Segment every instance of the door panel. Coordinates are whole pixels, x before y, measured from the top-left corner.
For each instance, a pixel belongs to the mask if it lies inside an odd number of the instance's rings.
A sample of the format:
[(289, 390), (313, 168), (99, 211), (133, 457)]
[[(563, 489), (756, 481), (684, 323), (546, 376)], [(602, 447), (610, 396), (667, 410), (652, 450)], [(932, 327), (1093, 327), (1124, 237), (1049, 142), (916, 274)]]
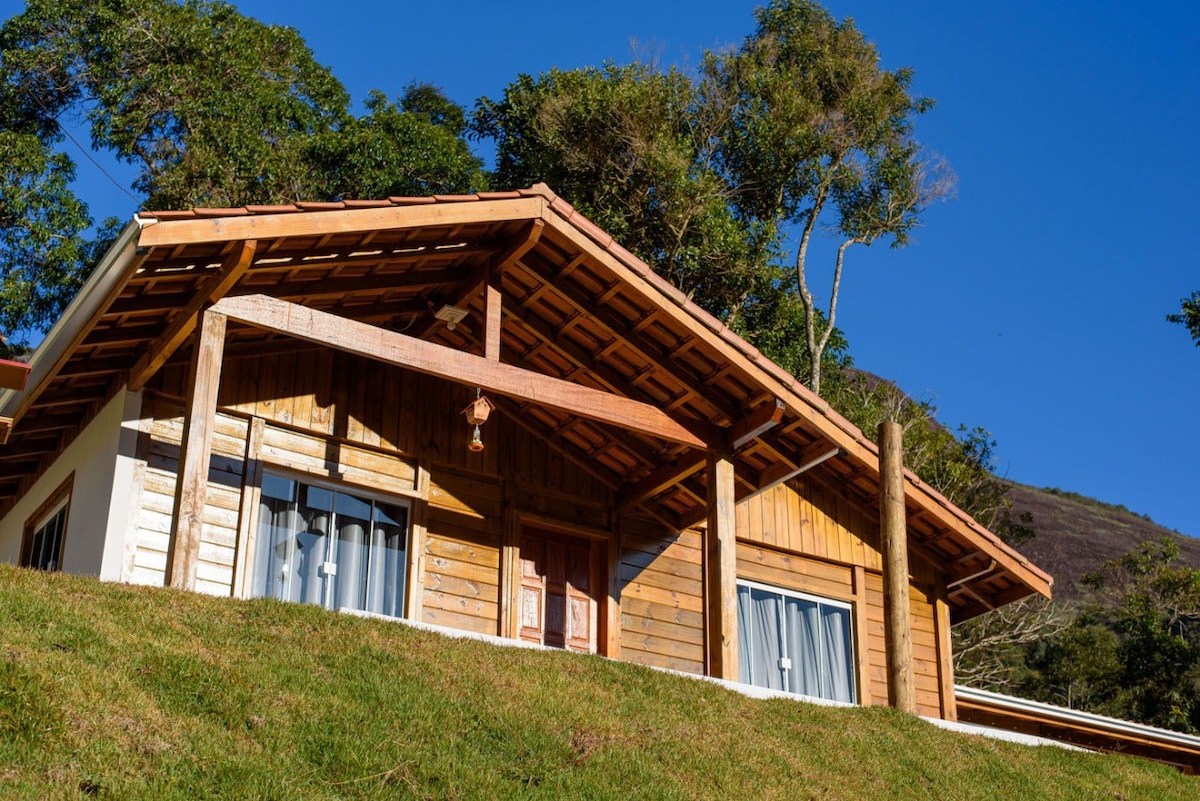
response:
[(591, 591), (600, 546), (587, 539), (528, 529), (521, 537), (520, 555), (521, 577), (519, 618), (521, 639), (580, 652), (595, 652), (598, 604)]

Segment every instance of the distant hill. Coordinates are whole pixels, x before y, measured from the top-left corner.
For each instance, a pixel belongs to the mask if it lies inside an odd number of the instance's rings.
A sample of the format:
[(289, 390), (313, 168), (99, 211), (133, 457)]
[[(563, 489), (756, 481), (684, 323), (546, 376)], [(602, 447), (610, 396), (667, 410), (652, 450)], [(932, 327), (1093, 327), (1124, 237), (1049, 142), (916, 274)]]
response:
[(1075, 493), (1049, 488), (1039, 489), (1012, 482), (1008, 497), (1013, 501), (1014, 513), (1030, 512), (1037, 536), (1019, 549), (1036, 564), (1055, 577), (1054, 594), (1056, 599), (1072, 599), (1081, 596), (1079, 582), (1083, 575), (1097, 569), (1106, 561), (1120, 556), (1145, 541), (1169, 537), (1180, 545), (1180, 562), (1200, 569), (1200, 539), (1185, 536), (1157, 524), (1120, 506), (1108, 504)]

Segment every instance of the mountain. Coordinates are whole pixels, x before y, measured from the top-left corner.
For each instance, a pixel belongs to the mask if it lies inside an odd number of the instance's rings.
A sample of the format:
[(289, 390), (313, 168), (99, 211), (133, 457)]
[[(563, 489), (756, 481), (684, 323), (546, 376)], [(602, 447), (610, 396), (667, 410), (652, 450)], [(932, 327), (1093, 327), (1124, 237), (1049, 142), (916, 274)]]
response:
[(1008, 494), (1015, 515), (1029, 513), (1037, 536), (1020, 547), (1020, 551), (1055, 578), (1053, 590), (1056, 599), (1067, 600), (1079, 598), (1087, 589), (1080, 587), (1080, 580), (1086, 573), (1097, 570), (1105, 562), (1132, 550), (1145, 541), (1169, 538), (1180, 546), (1180, 563), (1200, 569), (1200, 540), (1179, 534), (1121, 506), (1104, 503), (1075, 493), (1051, 488), (1038, 488), (1012, 483)]

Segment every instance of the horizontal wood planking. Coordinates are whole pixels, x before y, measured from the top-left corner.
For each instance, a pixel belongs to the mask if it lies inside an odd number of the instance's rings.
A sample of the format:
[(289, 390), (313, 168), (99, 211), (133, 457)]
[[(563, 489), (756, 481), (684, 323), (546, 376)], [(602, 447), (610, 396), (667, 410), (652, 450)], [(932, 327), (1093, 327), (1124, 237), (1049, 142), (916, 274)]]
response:
[(704, 617), (701, 537), (695, 530), (672, 534), (657, 523), (628, 516), (621, 519), (621, 537), (622, 549), (620, 561), (622, 627), (621, 638), (622, 658), (629, 661), (699, 673), (704, 670)]

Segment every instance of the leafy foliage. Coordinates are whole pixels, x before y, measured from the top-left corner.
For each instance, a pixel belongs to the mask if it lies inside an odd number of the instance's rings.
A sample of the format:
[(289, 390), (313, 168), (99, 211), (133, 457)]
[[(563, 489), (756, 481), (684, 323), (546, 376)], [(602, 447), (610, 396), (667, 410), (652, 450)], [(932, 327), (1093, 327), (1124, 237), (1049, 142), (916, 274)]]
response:
[(346, 91), (293, 29), (267, 25), (240, 15), (232, 5), (211, 0), (34, 0), (0, 29), (0, 150), (7, 164), (0, 186), (0, 222), (4, 223), (0, 270), (5, 303), (0, 332), (47, 328), (88, 274), (92, 261), (85, 257), (106, 239), (103, 231), (89, 244), (84, 236), (90, 225), (85, 206), (68, 189), (74, 170), (70, 158), (54, 149), (62, 137), (61, 117), (78, 116), (90, 126), (91, 145), (137, 167), (133, 186), (151, 208), (215, 207), (342, 198), (470, 191), (486, 187), (486, 174), (465, 140), (465, 112), (431, 85), (410, 85), (396, 103), (373, 93), (362, 118), (352, 116)]
[(1069, 617), (1069, 623), (1023, 643), (1005, 644), (985, 657), (1001, 667), (992, 676), (983, 677), (978, 685), (1089, 711), (1191, 733), (1200, 731), (1200, 570), (1180, 565), (1178, 546), (1169, 539), (1144, 543), (1085, 578), (1094, 594), (1078, 609), (1059, 608), (1059, 614)]
[(1194, 291), (1190, 297), (1181, 299), (1181, 311), (1177, 314), (1170, 314), (1165, 318), (1170, 322), (1185, 325), (1188, 329), (1197, 346), (1200, 347), (1200, 291)]
[(69, 189), (74, 167), (66, 157), (53, 153), (35, 134), (0, 129), (0, 332), (19, 335), (23, 329), (49, 326), (76, 292), (86, 276), (88, 252), (81, 234), (92, 224), (85, 206)]

